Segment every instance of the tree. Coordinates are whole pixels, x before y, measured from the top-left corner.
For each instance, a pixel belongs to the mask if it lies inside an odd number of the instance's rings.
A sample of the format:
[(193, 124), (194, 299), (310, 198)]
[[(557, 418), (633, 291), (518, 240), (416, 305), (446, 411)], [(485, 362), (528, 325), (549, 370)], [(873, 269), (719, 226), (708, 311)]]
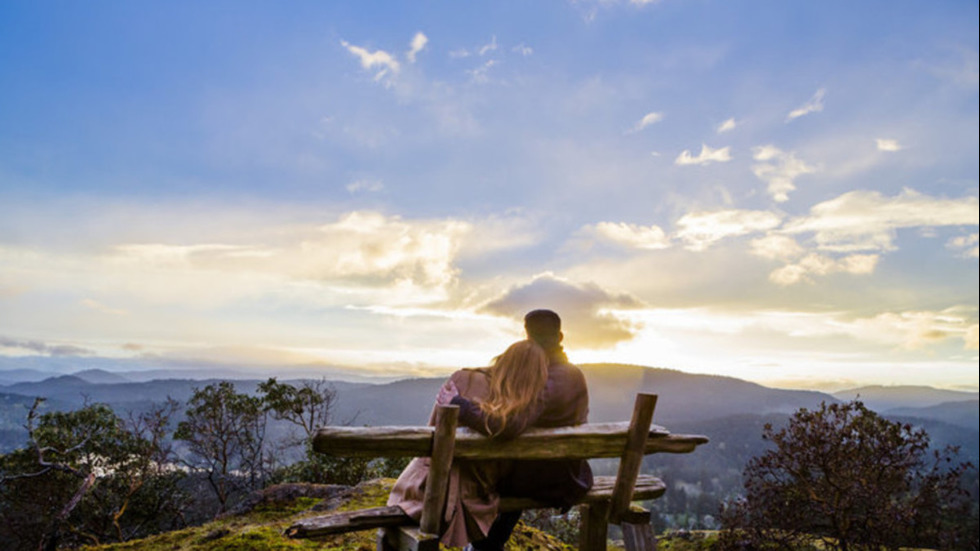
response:
[(927, 546), (948, 549), (976, 548), (975, 521), (976, 511), (961, 483), (962, 476), (974, 466), (967, 463), (954, 464), (955, 448), (929, 453), (929, 437), (923, 430), (882, 418), (858, 401), (842, 404), (824, 404), (816, 411), (802, 409), (792, 416), (787, 427), (777, 431), (768, 423), (762, 435), (775, 448), (751, 460), (744, 470), (745, 498), (722, 513), (727, 529), (722, 540), (730, 547), (743, 546), (798, 549), (815, 537), (824, 538), (824, 547), (838, 550), (896, 548), (903, 546)]
[[(72, 412), (38, 413), (44, 399), (38, 398), (27, 415), (28, 445), (0, 458), (0, 515), (5, 520), (0, 525), (0, 541), (16, 549), (53, 549), (61, 543), (72, 545), (127, 540), (173, 526), (160, 526), (168, 520), (176, 518), (182, 505), (182, 496), (176, 488), (177, 473), (163, 474), (153, 458), (159, 457), (158, 442), (128, 430), (123, 421), (105, 404), (93, 404)], [(162, 409), (156, 413), (165, 427), (171, 411)]]
[(266, 415), (261, 398), (237, 393), (232, 383), (224, 381), (194, 391), (188, 403), (185, 420), (179, 423), (174, 438), (185, 442), (190, 456), (185, 462), (194, 469), (205, 474), (208, 483), (218, 501), (220, 512), (227, 510), (230, 501), (243, 492), (259, 488), (264, 480), (265, 471), (264, 464)]
[[(363, 458), (338, 458), (316, 453), (312, 448), (312, 438), (317, 429), (330, 423), (336, 399), (336, 391), (326, 379), (304, 380), (297, 386), (279, 382), (273, 377), (258, 386), (267, 410), (275, 419), (287, 422), (301, 432), (292, 434), (285, 442), (288, 447), (303, 446), (305, 459), (276, 471), (273, 477), (275, 482), (314, 482), (355, 485), (369, 474), (371, 461)], [(407, 462), (394, 463), (379, 459), (376, 470), (379, 474), (390, 475), (391, 470), (396, 469), (400, 472)]]

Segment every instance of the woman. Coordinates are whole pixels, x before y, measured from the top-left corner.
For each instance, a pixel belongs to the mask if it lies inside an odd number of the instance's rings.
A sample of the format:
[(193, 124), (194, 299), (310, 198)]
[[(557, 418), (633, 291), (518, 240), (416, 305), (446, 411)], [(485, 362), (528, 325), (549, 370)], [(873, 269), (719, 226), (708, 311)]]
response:
[[(487, 368), (461, 370), (454, 373), (440, 390), (435, 405), (461, 404), (459, 424), (480, 432), (492, 438), (506, 439), (515, 437), (525, 430), (542, 410), (541, 394), (548, 379), (549, 358), (540, 346), (531, 340), (524, 340), (513, 344)], [(497, 515), (499, 497), (495, 488), (502, 464), (492, 461), (454, 461), (450, 474), (449, 486), (443, 523), (446, 527), (441, 540), (446, 545), (460, 547), (470, 541), (483, 540)], [(415, 458), (396, 481), (387, 505), (397, 505), (416, 520), (420, 519), (426, 479), (429, 469), (429, 458)], [(429, 424), (434, 424), (435, 410)]]

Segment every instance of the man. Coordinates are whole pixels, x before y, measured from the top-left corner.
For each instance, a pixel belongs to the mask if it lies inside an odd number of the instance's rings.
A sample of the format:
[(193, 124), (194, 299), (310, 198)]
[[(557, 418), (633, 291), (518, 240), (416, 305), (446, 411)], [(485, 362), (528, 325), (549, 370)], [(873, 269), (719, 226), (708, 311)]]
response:
[[(542, 394), (545, 409), (532, 426), (550, 428), (582, 424), (587, 422), (588, 408), (588, 394), (584, 376), (578, 368), (570, 363), (562, 348), (561, 320), (556, 312), (540, 309), (529, 312), (524, 319), (527, 338), (536, 342), (545, 350), (549, 358), (548, 379)], [(591, 488), (593, 481), (591, 469), (585, 460), (526, 460), (513, 462), (508, 474), (499, 480), (497, 488), (502, 497), (530, 497), (563, 509), (571, 507)], [(501, 551), (521, 516), (522, 511), (502, 512), (494, 522), (486, 539), (473, 543), (467, 548), (482, 551)]]

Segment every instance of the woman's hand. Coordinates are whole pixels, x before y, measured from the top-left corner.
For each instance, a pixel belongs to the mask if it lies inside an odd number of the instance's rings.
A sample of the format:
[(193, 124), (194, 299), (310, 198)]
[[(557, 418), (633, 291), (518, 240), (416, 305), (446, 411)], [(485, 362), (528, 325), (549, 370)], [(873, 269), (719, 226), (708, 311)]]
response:
[(453, 397), (459, 395), (459, 390), (453, 381), (451, 379), (441, 387), (437, 396), (436, 401), (437, 405), (449, 405)]

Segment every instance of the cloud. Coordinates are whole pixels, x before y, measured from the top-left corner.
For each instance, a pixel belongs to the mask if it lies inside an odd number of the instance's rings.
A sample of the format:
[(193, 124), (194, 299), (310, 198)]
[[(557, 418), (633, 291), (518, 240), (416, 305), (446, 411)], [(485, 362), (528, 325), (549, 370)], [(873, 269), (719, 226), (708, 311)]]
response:
[(767, 145), (753, 148), (753, 159), (760, 162), (752, 167), (753, 173), (761, 180), (768, 183), (767, 192), (778, 202), (784, 202), (788, 200), (788, 193), (796, 189), (794, 180), (801, 175), (815, 172), (815, 168), (798, 159), (793, 152), (784, 152), (772, 145)]
[(533, 54), (533, 49), (523, 43), (513, 47), (511, 51), (519, 54), (525, 57), (529, 56)]
[(93, 299), (83, 299), (81, 302), (82, 305), (90, 309), (106, 314), (120, 316), (129, 314), (126, 310), (110, 307), (100, 302)]
[(862, 275), (873, 273), (880, 256), (876, 254), (856, 254), (837, 259), (811, 252), (795, 263), (791, 263), (770, 273), (769, 280), (780, 286), (787, 286), (802, 282), (812, 283), (811, 275), (826, 275), (836, 273), (844, 273)]
[(410, 63), (416, 63), (416, 55), (424, 49), (428, 42), (428, 38), (421, 32), (417, 32), (414, 36), (410, 44), (410, 48), (406, 55), (406, 57)]
[(659, 112), (650, 112), (643, 116), (642, 119), (635, 124), (633, 130), (634, 132), (638, 132), (649, 126), (662, 121), (664, 117), (663, 113)]
[(470, 76), (472, 81), (478, 83), (485, 83), (489, 81), (489, 75), (488, 77), (489, 70), (497, 64), (497, 61), (493, 59), (489, 59), (479, 67), (466, 71)]
[(751, 249), (752, 253), (763, 258), (787, 261), (797, 258), (803, 255), (805, 251), (803, 247), (799, 245), (795, 239), (784, 235), (772, 234), (756, 239), (751, 242)]
[(976, 258), (980, 257), (980, 247), (978, 247), (978, 241), (980, 241), (980, 235), (975, 233), (965, 236), (960, 236), (952, 238), (946, 244), (947, 248), (954, 250), (960, 250), (960, 256), (967, 258)]
[(918, 227), (923, 228), (949, 226), (977, 226), (980, 215), (977, 197), (965, 197), (958, 199), (944, 199), (927, 196), (910, 189), (906, 189), (894, 197), (887, 197), (876, 191), (856, 190), (818, 204), (811, 208), (810, 215), (789, 221), (781, 231), (791, 234), (812, 232), (820, 250), (839, 252), (887, 251), (896, 249), (893, 243), (896, 229)]
[(849, 329), (859, 338), (869, 339), (894, 345), (900, 348), (911, 350), (921, 349), (949, 339), (963, 339), (965, 349), (977, 350), (977, 327), (964, 307), (954, 307), (939, 311), (913, 311), (887, 312), (868, 318), (860, 318), (849, 324)]
[(389, 72), (394, 74), (399, 72), (400, 66), (396, 59), (390, 54), (382, 50), (378, 50), (371, 52), (362, 47), (354, 45), (342, 40), (341, 45), (358, 58), (363, 69), (370, 70), (378, 67), (378, 71), (374, 77), (376, 81), (385, 77)]
[(718, 126), (715, 133), (721, 134), (735, 129), (736, 127), (736, 122), (734, 118), (729, 118)]
[(683, 166), (688, 165), (705, 165), (714, 162), (727, 162), (731, 160), (730, 149), (728, 146), (718, 149), (712, 149), (706, 145), (702, 144), (701, 152), (697, 157), (693, 157), (689, 150), (684, 150), (675, 160), (675, 164)]
[(583, 228), (583, 232), (595, 235), (597, 238), (631, 248), (647, 250), (665, 249), (671, 246), (670, 240), (662, 229), (655, 225), (643, 226), (618, 222), (602, 222)]
[(349, 193), (353, 194), (361, 192), (379, 192), (383, 190), (384, 186), (382, 180), (358, 180), (347, 184), (346, 189)]
[[(344, 304), (374, 301), (379, 304), (415, 304), (444, 300), (457, 277), (456, 256), (474, 227), (468, 222), (452, 219), (437, 220), (405, 219), (372, 211), (356, 211), (343, 214), (327, 224), (267, 228), (253, 235), (253, 244), (232, 244), (210, 243), (175, 245), (163, 243), (133, 243), (116, 246), (105, 260), (115, 279), (140, 301), (160, 293), (154, 300), (186, 303), (201, 300), (202, 295), (212, 304), (231, 303), (249, 296), (280, 296), (288, 290), (321, 295), (319, 301), (340, 301)], [(141, 276), (146, 285), (139, 286)]]
[(482, 311), (500, 316), (511, 318), (520, 323), (525, 313), (536, 308), (547, 308), (557, 311), (562, 318), (567, 343), (576, 348), (607, 348), (634, 337), (638, 329), (635, 324), (615, 316), (610, 310), (640, 308), (643, 304), (629, 294), (613, 294), (593, 283), (577, 284), (550, 274), (537, 275), (530, 283), (510, 288), (502, 295), (483, 306)]
[(25, 351), (32, 352), (38, 354), (53, 356), (82, 356), (95, 354), (93, 351), (80, 347), (72, 345), (51, 345), (40, 341), (32, 340), (18, 340), (6, 337), (0, 336), (0, 348), (10, 349), (12, 352)]
[(835, 258), (808, 251), (791, 237), (777, 233), (771, 233), (751, 242), (751, 252), (760, 257), (785, 262), (784, 266), (771, 272), (769, 276), (770, 281), (781, 286), (787, 286), (799, 283), (813, 283), (812, 276), (821, 276), (837, 273), (845, 273), (857, 275), (864, 275), (873, 273), (879, 259), (878, 254), (855, 254), (839, 258)]
[(974, 324), (968, 328), (964, 335), (964, 348), (968, 350), (976, 350), (980, 349), (980, 325)]
[(480, 47), (477, 52), (479, 56), (484, 56), (494, 51), (498, 48), (496, 36), (493, 35), (490, 42)]
[(827, 89), (822, 88), (817, 90), (810, 100), (807, 103), (800, 107), (791, 111), (786, 118), (786, 122), (788, 122), (814, 112), (819, 112), (823, 110), (823, 99)]
[(876, 146), (879, 151), (886, 152), (896, 152), (902, 149), (902, 147), (897, 140), (890, 139), (876, 138)]
[(781, 216), (775, 213), (767, 211), (733, 210), (710, 212), (697, 212), (685, 214), (678, 220), (676, 236), (686, 242), (686, 246), (689, 250), (698, 251), (704, 250), (714, 243), (724, 238), (745, 235), (751, 233), (770, 230), (778, 226), (781, 221)]

